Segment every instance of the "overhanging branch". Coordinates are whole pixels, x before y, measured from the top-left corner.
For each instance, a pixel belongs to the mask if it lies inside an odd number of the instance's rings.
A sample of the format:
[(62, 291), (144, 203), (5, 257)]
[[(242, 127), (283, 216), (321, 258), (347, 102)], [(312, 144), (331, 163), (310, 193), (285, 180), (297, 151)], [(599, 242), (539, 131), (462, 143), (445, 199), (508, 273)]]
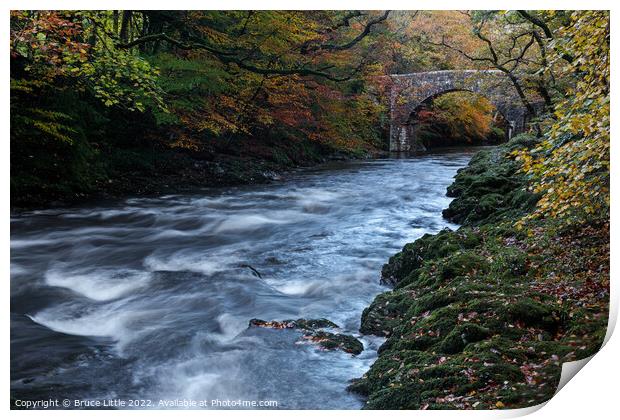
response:
[[(380, 16), (374, 19), (369, 20), (366, 24), (362, 31), (354, 38), (350, 41), (346, 43), (340, 45), (330, 44), (324, 44), (311, 48), (306, 48), (309, 52), (321, 50), (326, 51), (340, 51), (350, 49), (358, 43), (368, 35), (369, 35), (373, 27), (374, 26), (384, 21), (388, 18), (390, 12), (391, 11), (387, 10)], [(347, 25), (348, 27), (348, 20)]]
[[(185, 43), (179, 40), (175, 39), (164, 33), (156, 34), (147, 35), (125, 43), (121, 42), (116, 44), (117, 48), (128, 49), (146, 43), (156, 41), (164, 41), (184, 50), (203, 50), (209, 52), (224, 64), (234, 64), (243, 69), (256, 74), (265, 75), (276, 75), (289, 76), (293, 75), (304, 76), (312, 76), (321, 77), (333, 81), (340, 82), (350, 80), (354, 75), (339, 76), (322, 71), (304, 67), (292, 68), (273, 68), (261, 67), (250, 64), (235, 56), (235, 52), (227, 51), (218, 49), (201, 42), (195, 42)], [(359, 71), (359, 65), (353, 72)]]

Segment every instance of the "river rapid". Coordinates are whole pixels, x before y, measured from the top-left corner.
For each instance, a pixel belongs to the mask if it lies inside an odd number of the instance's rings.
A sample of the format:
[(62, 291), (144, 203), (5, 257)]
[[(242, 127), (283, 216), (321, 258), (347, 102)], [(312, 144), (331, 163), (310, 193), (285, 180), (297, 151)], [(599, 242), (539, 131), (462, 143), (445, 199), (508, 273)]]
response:
[[(11, 395), (13, 399), (146, 400), (151, 408), (161, 408), (160, 399), (276, 401), (280, 409), (360, 409), (364, 401), (345, 390), (350, 380), (363, 375), (373, 362), (382, 339), (358, 334), (361, 312), (385, 287), (379, 284), (381, 266), (406, 243), (428, 233), (455, 226), (442, 219), (441, 210), (450, 203), (444, 192), (458, 169), (466, 165), (474, 151), (460, 149), (410, 158), (332, 163), (291, 173), (285, 180), (269, 184), (199, 191), (193, 194), (171, 195), (155, 198), (136, 198), (96, 205), (29, 212), (11, 216)], [(326, 351), (300, 340), (301, 331), (247, 328), (249, 319), (275, 320), (305, 318), (327, 318), (339, 325), (341, 332), (357, 336), (366, 349), (357, 357), (340, 351)]]

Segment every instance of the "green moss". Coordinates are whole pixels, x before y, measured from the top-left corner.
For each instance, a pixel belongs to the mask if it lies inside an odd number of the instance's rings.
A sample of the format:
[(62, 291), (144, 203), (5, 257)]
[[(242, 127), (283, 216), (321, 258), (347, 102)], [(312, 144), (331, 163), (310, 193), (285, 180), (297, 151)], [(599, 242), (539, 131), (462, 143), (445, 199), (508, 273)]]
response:
[[(417, 317), (427, 311), (431, 311), (435, 309), (445, 307), (458, 300), (458, 298), (455, 291), (450, 288), (445, 288), (425, 294), (416, 299), (410, 307), (406, 314), (409, 317)], [(430, 315), (435, 317), (435, 314)]]
[(354, 355), (359, 355), (363, 350), (363, 344), (358, 340), (356, 338), (349, 335), (332, 333), (323, 331), (315, 331), (306, 336), (310, 341), (315, 342), (322, 348), (328, 350), (341, 350)]
[(412, 410), (419, 409), (420, 405), (419, 387), (413, 384), (402, 386), (395, 388), (384, 388), (372, 394), (365, 407), (367, 409), (392, 409)]
[(489, 336), (489, 330), (479, 325), (471, 323), (466, 323), (454, 328), (445, 338), (442, 342), (440, 348), (441, 351), (448, 354), (453, 354), (462, 351), (468, 343), (472, 343), (477, 342), (486, 338)]
[(512, 219), (524, 214), (533, 208), (539, 198), (526, 190), (527, 179), (519, 170), (519, 165), (515, 161), (508, 157), (508, 153), (529, 143), (529, 137), (525, 138), (521, 137), (495, 149), (478, 153), (471, 161), (468, 167), (459, 171), (454, 182), (448, 189), (448, 195), (455, 198), (443, 212), (443, 216), (454, 222), (469, 225), (478, 225)]
[(476, 274), (481, 274), (481, 271), (486, 269), (487, 265), (483, 257), (474, 252), (456, 252), (451, 255), (441, 262), (439, 270), (440, 278), (444, 280), (466, 275), (476, 271)]
[(339, 328), (338, 325), (329, 320), (324, 318), (318, 319), (298, 319), (294, 321), (283, 321), (286, 322), (293, 322), (297, 328), (301, 329), (312, 330), (326, 328)]
[(399, 323), (400, 318), (404, 312), (406, 312), (413, 302), (414, 298), (408, 291), (395, 291), (383, 293), (377, 296), (371, 305), (363, 311), (362, 315), (360, 331), (364, 334), (371, 334), (381, 336), (385, 336), (390, 334), (395, 326)]
[(529, 298), (519, 298), (517, 301), (511, 304), (506, 308), (506, 312), (509, 318), (514, 321), (521, 321), (529, 326), (538, 326), (547, 328), (551, 328), (557, 325), (559, 321), (559, 319), (557, 315), (559, 311), (553, 304), (544, 304)]
[[(388, 263), (382, 268), (382, 282), (398, 287), (415, 282), (416, 278), (414, 271), (422, 267), (425, 262), (450, 255), (459, 250), (465, 250), (473, 248), (480, 244), (480, 238), (476, 231), (469, 229), (460, 229), (456, 232), (449, 229), (445, 229), (435, 235), (425, 235), (414, 242), (406, 245), (402, 251), (391, 257)], [(401, 286), (401, 281), (407, 279)]]
[(521, 149), (530, 149), (536, 146), (540, 142), (540, 138), (537, 137), (529, 133), (522, 133), (513, 137), (505, 146), (507, 150), (511, 151)]

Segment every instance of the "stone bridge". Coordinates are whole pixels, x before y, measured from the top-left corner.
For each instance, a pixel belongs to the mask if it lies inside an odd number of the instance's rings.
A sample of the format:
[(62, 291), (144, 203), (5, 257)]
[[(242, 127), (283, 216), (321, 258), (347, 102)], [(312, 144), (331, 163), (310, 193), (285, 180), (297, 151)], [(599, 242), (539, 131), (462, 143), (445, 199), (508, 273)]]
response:
[(430, 102), (435, 98), (445, 93), (457, 91), (467, 91), (479, 94), (487, 98), (503, 116), (509, 125), (507, 134), (509, 138), (516, 134), (523, 132), (529, 115), (511, 82), (505, 74), (497, 70), (449, 70), (393, 75), (389, 76), (391, 80), (390, 103), (390, 152), (413, 152), (426, 150), (417, 137), (418, 125), (417, 112), (422, 105)]

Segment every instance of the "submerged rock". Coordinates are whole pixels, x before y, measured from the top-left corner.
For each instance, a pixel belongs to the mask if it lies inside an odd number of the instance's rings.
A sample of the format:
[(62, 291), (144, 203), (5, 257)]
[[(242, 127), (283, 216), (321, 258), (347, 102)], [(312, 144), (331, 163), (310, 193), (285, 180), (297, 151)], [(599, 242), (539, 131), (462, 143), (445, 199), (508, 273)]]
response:
[(303, 340), (316, 344), (321, 348), (327, 350), (340, 350), (355, 355), (360, 354), (363, 350), (363, 344), (353, 336), (349, 335), (324, 331), (324, 329), (339, 328), (338, 325), (324, 318), (319, 319), (305, 319), (274, 321), (267, 321), (259, 319), (252, 319), (248, 322), (250, 327), (257, 327), (277, 329), (296, 329), (300, 330), (304, 333), (302, 337)]

